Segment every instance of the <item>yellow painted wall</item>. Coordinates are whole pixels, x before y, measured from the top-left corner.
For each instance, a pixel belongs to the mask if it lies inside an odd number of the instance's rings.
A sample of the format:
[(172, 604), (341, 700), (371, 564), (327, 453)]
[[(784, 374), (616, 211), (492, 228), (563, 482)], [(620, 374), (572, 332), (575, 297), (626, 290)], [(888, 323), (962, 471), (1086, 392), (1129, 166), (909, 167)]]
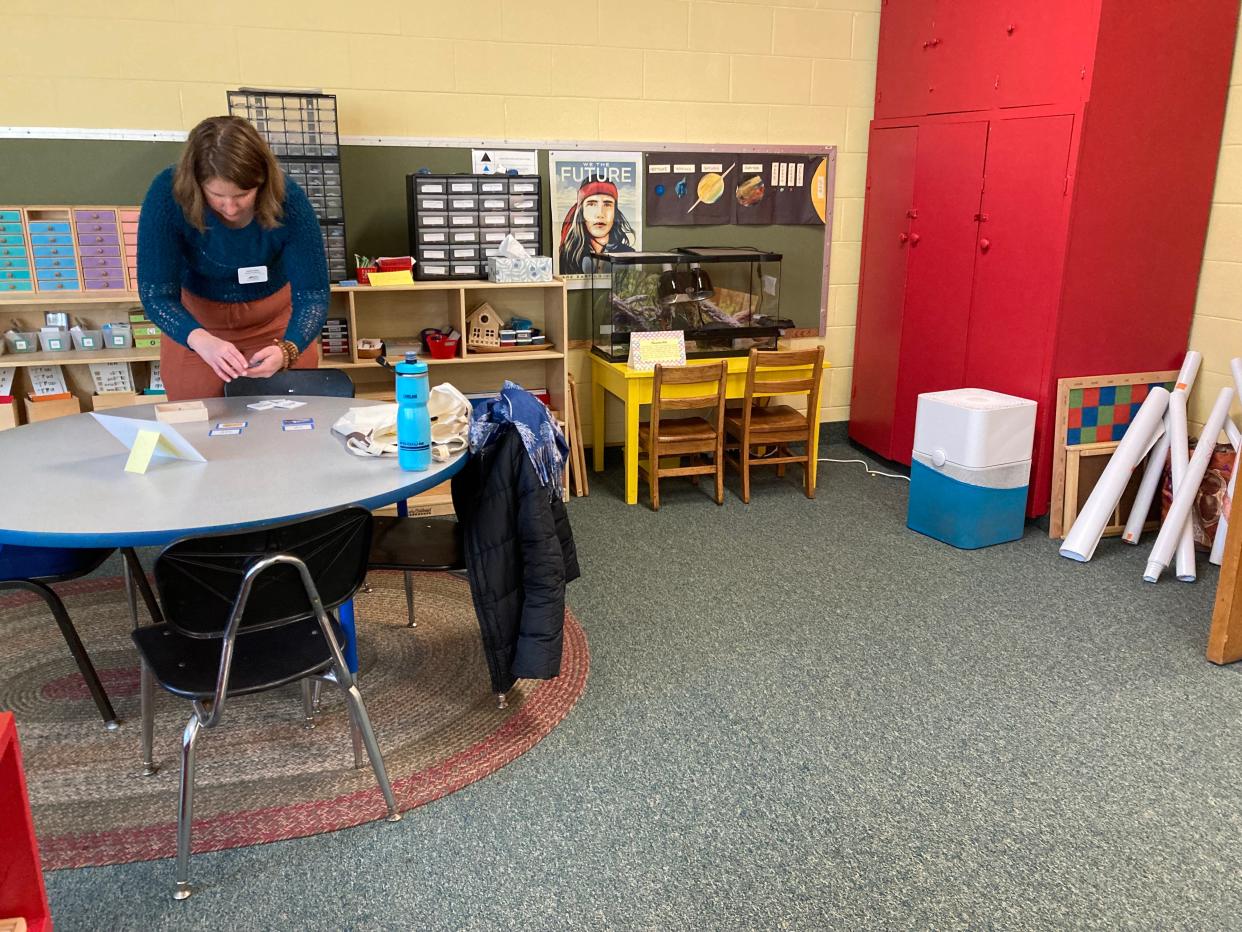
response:
[[(339, 96), (342, 134), (446, 137), (837, 145), (839, 152), (826, 348), (832, 370), (821, 410), (827, 420), (844, 420), (848, 410), (860, 250), (867, 127), (872, 111), (880, 0), (526, 0), (382, 0), (353, 6), (332, 0), (119, 0), (106, 4), (81, 0), (3, 0), (0, 24), (6, 51), (0, 58), (0, 125), (183, 129), (224, 108), (225, 90), (242, 85), (320, 87)], [(1229, 357), (1242, 354), (1242, 68), (1236, 63), (1192, 343), (1206, 357), (1201, 388), (1192, 401), (1192, 417), (1202, 422), (1217, 387), (1227, 383)]]
[[(1203, 364), (1190, 404), (1189, 417), (1193, 423), (1192, 434), (1202, 427), (1221, 387), (1233, 384), (1229, 363), (1231, 358), (1242, 356), (1242, 37), (1236, 47), (1221, 150), (1194, 320), (1189, 345), (1203, 354)], [(1241, 423), (1242, 405), (1235, 399), (1232, 411), (1235, 421)]]

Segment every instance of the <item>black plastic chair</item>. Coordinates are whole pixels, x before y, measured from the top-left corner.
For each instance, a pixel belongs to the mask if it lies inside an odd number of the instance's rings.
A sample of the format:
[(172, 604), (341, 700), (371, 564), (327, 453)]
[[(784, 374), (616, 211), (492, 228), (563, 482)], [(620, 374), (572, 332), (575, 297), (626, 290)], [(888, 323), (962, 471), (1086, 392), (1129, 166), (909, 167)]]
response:
[[(155, 577), (167, 622), (136, 629), (132, 634), (143, 662), (166, 691), (192, 701), (193, 712), (183, 734), (175, 898), (183, 899), (192, 894), (188, 876), (195, 768), (195, 744), (200, 730), (219, 724), (229, 697), (264, 691), (300, 680), (309, 718), (309, 685), (311, 678), (335, 684), (344, 692), (355, 737), (355, 766), (359, 732), (386, 803), (388, 821), (400, 820), (397, 805), (362, 699), (342, 653), (343, 633), (330, 611), (352, 597), (363, 580), (373, 522), (367, 510), (352, 506), (331, 513), (250, 531), (185, 539), (169, 545), (155, 561)], [(153, 718), (151, 703), (143, 702), (144, 725)]]
[(344, 370), (328, 368), (311, 369), (284, 369), (267, 378), (238, 377), (224, 384), (224, 397), (286, 394), (351, 398), (355, 397), (355, 386), (349, 375)]
[(116, 730), (120, 723), (87, 652), (68, 614), (63, 602), (50, 585), (79, 578), (95, 571), (114, 552), (112, 548), (96, 549), (66, 549), (9, 545), (0, 546), (0, 590), (20, 589), (35, 593), (47, 604), (67, 644), (94, 702), (108, 730)]
[(466, 569), (463, 546), (459, 524), (456, 520), (430, 520), (419, 518), (376, 516), (374, 520), (374, 531), (367, 568), (403, 571), (407, 607), (408, 627), (416, 627), (413, 592), (413, 572), (461, 571)]

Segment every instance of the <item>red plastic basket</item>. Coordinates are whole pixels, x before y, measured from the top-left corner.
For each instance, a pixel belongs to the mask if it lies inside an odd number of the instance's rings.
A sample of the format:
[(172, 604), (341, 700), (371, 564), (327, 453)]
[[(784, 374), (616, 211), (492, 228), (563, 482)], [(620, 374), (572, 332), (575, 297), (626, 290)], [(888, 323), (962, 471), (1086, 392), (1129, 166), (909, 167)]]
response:
[(402, 256), (400, 257), (381, 257), (376, 260), (378, 270), (386, 272), (391, 271), (405, 271), (412, 270), (413, 264), (413, 259), (409, 256)]
[(436, 359), (449, 359), (455, 356), (459, 342), (458, 338), (452, 338), (439, 334), (431, 333), (426, 335), (425, 342), (431, 356)]
[(369, 285), (369, 273), (380, 271), (377, 267), (371, 266), (373, 267), (359, 267), (356, 271), (357, 279), (360, 284)]

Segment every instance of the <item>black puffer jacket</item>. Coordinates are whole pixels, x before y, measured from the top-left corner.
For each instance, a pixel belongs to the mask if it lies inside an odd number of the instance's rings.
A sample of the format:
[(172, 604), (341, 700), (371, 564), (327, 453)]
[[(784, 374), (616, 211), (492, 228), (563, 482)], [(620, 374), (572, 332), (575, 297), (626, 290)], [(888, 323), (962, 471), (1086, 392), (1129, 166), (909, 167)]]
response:
[(452, 499), (463, 534), (466, 563), (493, 688), (498, 693), (507, 692), (518, 678), (548, 679), (559, 675), (562, 653), (565, 585), (579, 576), (576, 551), (565, 507), (558, 496), (551, 498), (542, 486), (515, 427), (506, 424), (501, 434), (471, 459), (452, 480)]

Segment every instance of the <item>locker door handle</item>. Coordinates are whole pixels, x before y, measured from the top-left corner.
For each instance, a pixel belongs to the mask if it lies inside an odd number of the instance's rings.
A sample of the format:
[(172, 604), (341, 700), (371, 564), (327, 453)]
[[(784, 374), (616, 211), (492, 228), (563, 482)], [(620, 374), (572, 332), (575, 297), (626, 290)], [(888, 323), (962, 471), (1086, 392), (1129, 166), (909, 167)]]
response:
[(910, 239), (909, 235), (903, 232), (898, 235), (899, 243), (904, 244)]
[(917, 245), (921, 238), (919, 233), (911, 233), (910, 236), (910, 242), (912, 246)]
[(990, 248), (990, 240), (986, 238), (982, 238), (979, 242), (981, 252), (987, 252)]

